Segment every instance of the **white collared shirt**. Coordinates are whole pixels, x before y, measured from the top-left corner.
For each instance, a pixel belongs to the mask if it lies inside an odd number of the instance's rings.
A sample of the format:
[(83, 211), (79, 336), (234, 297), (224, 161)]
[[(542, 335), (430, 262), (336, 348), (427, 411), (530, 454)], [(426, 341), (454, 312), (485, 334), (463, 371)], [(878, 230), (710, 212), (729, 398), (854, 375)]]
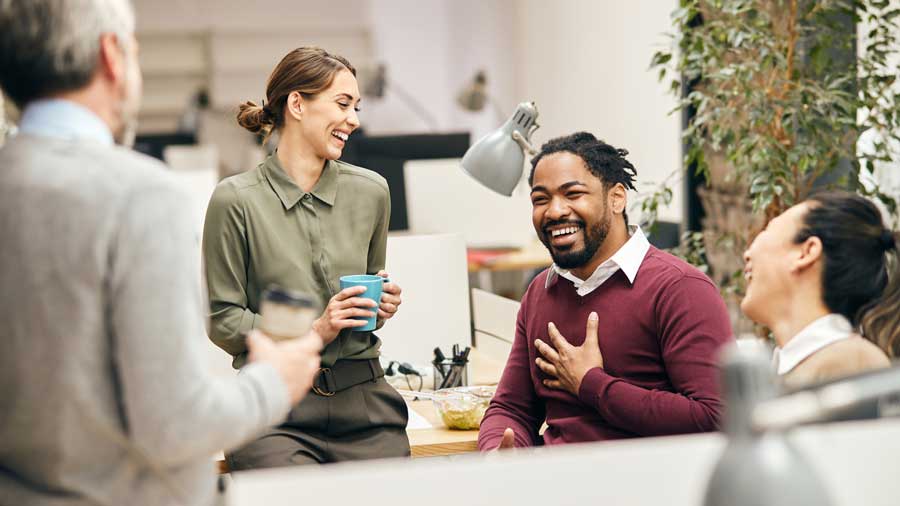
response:
[(28, 104), (24, 110), (19, 125), (19, 133), (68, 140), (90, 140), (111, 146), (115, 143), (108, 126), (95, 113), (83, 106), (72, 101), (61, 99), (41, 99)]
[(819, 350), (837, 341), (851, 337), (854, 332), (852, 325), (843, 315), (831, 313), (815, 320), (805, 327), (782, 347), (776, 347), (773, 354), (773, 366), (778, 375), (784, 375), (788, 373), (805, 359)]
[(608, 259), (599, 266), (587, 280), (581, 280), (570, 271), (562, 269), (555, 264), (551, 266), (552, 272), (546, 277), (545, 288), (553, 282), (553, 278), (558, 275), (573, 282), (577, 295), (584, 297), (600, 286), (614, 274), (621, 269), (632, 284), (645, 256), (649, 249), (650, 245), (644, 234), (638, 226), (632, 224), (629, 228), (631, 237)]

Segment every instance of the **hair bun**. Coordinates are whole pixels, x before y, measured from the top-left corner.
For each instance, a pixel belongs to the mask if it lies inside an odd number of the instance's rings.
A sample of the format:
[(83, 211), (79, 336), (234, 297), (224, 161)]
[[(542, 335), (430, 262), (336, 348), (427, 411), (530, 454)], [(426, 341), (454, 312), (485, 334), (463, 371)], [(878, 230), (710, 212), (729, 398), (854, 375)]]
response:
[(267, 105), (264, 100), (261, 107), (261, 111), (260, 115), (262, 122), (267, 123), (274, 123), (274, 115), (268, 104)]
[(625, 157), (629, 154), (629, 151), (627, 149), (621, 148), (617, 148), (616, 151), (618, 155), (619, 156), (624, 158)]
[(239, 110), (237, 114), (237, 120), (240, 126), (254, 133), (267, 133), (272, 130), (275, 124), (275, 116), (270, 108), (263, 102), (264, 106), (258, 106), (255, 102), (247, 101), (239, 106)]
[(884, 229), (881, 234), (880, 238), (879, 238), (882, 248), (887, 251), (895, 248), (896, 244), (895, 234), (889, 229)]

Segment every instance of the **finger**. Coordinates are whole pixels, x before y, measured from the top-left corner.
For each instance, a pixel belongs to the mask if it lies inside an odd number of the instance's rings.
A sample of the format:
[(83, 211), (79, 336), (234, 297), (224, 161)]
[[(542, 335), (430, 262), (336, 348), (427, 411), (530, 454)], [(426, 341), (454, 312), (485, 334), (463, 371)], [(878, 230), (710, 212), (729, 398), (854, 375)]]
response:
[(548, 388), (560, 390), (564, 390), (564, 388), (560, 380), (544, 380), (543, 382), (544, 386), (548, 387)]
[(346, 320), (354, 318), (370, 318), (376, 316), (376, 311), (369, 310), (360, 308), (350, 308), (344, 310), (333, 312), (333, 319), (342, 320)]
[(559, 376), (556, 367), (548, 362), (541, 358), (537, 358), (536, 363), (539, 369), (540, 369), (546, 374), (555, 377), (555, 378)]
[(246, 337), (246, 345), (249, 352), (257, 351), (261, 351), (273, 344), (273, 341), (259, 330), (251, 330)]
[(559, 352), (560, 352), (571, 346), (565, 338), (559, 331), (553, 322), (548, 322), (548, 331), (550, 339), (554, 348)]
[(349, 319), (342, 319), (340, 320), (336, 320), (332, 322), (332, 326), (337, 329), (341, 329), (361, 327), (366, 325), (369, 323), (365, 320)]
[(536, 348), (546, 359), (555, 364), (559, 362), (559, 356), (555, 349), (550, 346), (538, 338), (535, 342)]
[(388, 278), (389, 276), (389, 275), (384, 269), (377, 271), (376, 275), (384, 278)]
[(366, 286), (353, 286), (344, 289), (337, 293), (332, 299), (332, 301), (341, 301), (361, 294), (366, 291)]
[(402, 291), (401, 287), (395, 283), (391, 282), (387, 282), (389, 283), (385, 283), (382, 290), (384, 294), (388, 294), (399, 297)]
[(598, 340), (598, 316), (596, 312), (591, 312), (587, 321), (585, 339), (585, 345), (590, 345), (590, 347), (599, 347)]
[(400, 297), (394, 295), (384, 294), (383, 294), (380, 301), (382, 304), (387, 303), (398, 305), (401, 301)]
[(390, 303), (382, 302), (382, 303), (379, 307), (380, 311), (382, 311), (388, 313), (395, 313), (398, 309), (397, 305)]
[(359, 297), (348, 298), (337, 303), (336, 307), (340, 309), (357, 308), (374, 308), (379, 305), (373, 300), (367, 298)]
[(506, 428), (504, 432), (501, 440), (499, 446), (498, 444), (498, 449), (510, 449), (515, 447), (515, 435), (514, 431), (510, 428)]

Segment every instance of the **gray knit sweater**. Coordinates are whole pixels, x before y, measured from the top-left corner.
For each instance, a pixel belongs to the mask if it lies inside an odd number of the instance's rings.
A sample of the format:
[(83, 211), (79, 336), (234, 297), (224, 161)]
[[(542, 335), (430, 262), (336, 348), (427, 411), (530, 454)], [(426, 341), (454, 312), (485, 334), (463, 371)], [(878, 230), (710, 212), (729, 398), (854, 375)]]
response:
[(198, 239), (187, 214), (187, 198), (169, 178), (162, 165), (125, 149), (21, 134), (0, 150), (0, 431), (0, 505), (204, 505), (216, 502), (213, 453), (245, 442), (264, 427), (281, 422), (289, 409), (288, 390), (270, 365), (252, 364), (235, 378), (213, 378), (207, 371), (203, 346), (209, 346), (204, 326)]

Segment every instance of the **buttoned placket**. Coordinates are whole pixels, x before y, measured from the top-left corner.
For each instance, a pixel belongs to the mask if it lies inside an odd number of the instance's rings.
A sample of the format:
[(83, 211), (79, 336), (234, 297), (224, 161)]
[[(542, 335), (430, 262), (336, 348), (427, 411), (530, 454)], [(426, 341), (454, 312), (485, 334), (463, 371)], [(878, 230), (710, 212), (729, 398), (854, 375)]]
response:
[(317, 267), (316, 271), (320, 279), (318, 280), (321, 285), (327, 288), (330, 296), (334, 296), (336, 289), (330, 282), (331, 277), (329, 271), (328, 264), (322, 243), (322, 236), (321, 225), (315, 205), (314, 199), (312, 193), (306, 193), (301, 197), (300, 204), (305, 212), (307, 224), (303, 228), (308, 234), (307, 238), (311, 247), (311, 251)]

